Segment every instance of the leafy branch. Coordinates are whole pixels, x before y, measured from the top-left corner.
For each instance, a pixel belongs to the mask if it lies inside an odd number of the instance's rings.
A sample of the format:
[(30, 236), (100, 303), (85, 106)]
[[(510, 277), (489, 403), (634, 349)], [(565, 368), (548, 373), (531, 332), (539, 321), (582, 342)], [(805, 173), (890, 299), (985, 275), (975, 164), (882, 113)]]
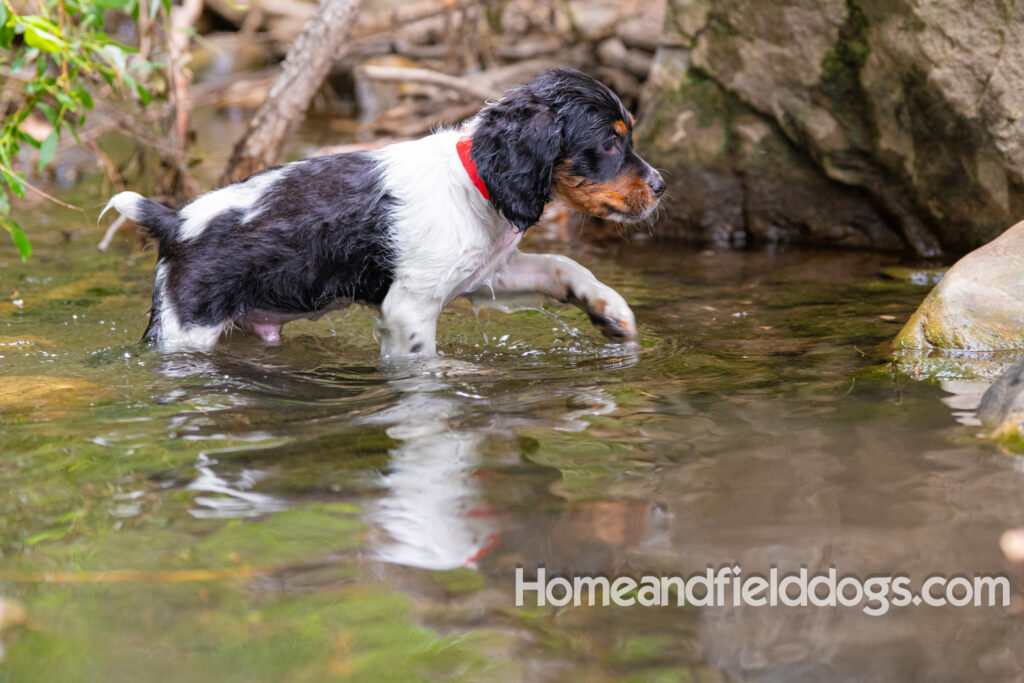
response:
[[(23, 260), (31, 255), (31, 243), (11, 214), (11, 194), (24, 199), (26, 189), (32, 190), (52, 201), (73, 208), (29, 184), (23, 174), (15, 170), (15, 158), (24, 143), (38, 150), (38, 166), (40, 171), (52, 162), (60, 135), (70, 133), (79, 144), (78, 131), (94, 104), (88, 86), (106, 84), (122, 97), (135, 98), (144, 106), (150, 104), (151, 92), (136, 77), (139, 71), (161, 66), (143, 59), (129, 65), (128, 56), (139, 51), (112, 39), (103, 32), (104, 10), (117, 9), (130, 14), (139, 22), (140, 0), (38, 0), (31, 9), (38, 13), (26, 13), (27, 1), (16, 7), (12, 0), (0, 0), (0, 51), (0, 73), (6, 82), (2, 90), (14, 92), (0, 126), (0, 224), (10, 235)], [(26, 132), (24, 124), (33, 113), (45, 118), (53, 129), (41, 141)], [(169, 14), (171, 0), (161, 0), (148, 5), (148, 20), (153, 21), (161, 7)]]

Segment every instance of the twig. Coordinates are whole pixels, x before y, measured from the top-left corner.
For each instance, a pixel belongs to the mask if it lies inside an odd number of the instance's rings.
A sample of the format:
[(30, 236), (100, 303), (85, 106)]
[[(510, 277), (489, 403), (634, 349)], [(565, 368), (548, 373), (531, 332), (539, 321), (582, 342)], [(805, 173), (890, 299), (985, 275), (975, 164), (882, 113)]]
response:
[(361, 0), (320, 0), (315, 14), (306, 21), (291, 47), (278, 76), (272, 85), (262, 106), (248, 125), (245, 132), (235, 146), (227, 166), (218, 184), (223, 185), (240, 180), (275, 163), (288, 132), (303, 119), (311, 101), (327, 75), (356, 18)]
[(454, 10), (459, 10), (481, 5), (492, 4), (498, 0), (449, 0), (441, 3), (433, 2), (423, 2), (412, 5), (401, 5), (390, 12), (386, 20), (356, 26), (352, 32), (354, 37), (361, 38), (394, 30), (401, 27), (435, 17)]
[[(63, 207), (85, 213), (83, 208), (65, 202), (56, 198), (30, 183), (26, 179), (18, 177), (18, 181), (34, 192), (47, 199)], [(0, 169), (15, 177), (15, 172), (11, 169), (1, 164)]]
[(106, 251), (109, 247), (116, 233), (128, 220), (127, 216), (121, 215), (110, 225), (98, 246), (99, 251)]
[(443, 73), (427, 69), (396, 67), (373, 65), (362, 65), (355, 70), (357, 77), (363, 77), (372, 80), (392, 82), (416, 82), (439, 86), (453, 90), (474, 99), (487, 101), (498, 98), (501, 94), (492, 90)]
[(169, 55), (169, 71), (171, 78), (170, 98), (174, 113), (171, 139), (175, 152), (172, 158), (177, 172), (182, 172), (185, 163), (187, 134), (192, 110), (189, 88), (191, 77), (186, 67), (189, 58), (188, 51), (190, 39), (190, 31), (202, 12), (203, 0), (183, 0), (182, 4), (172, 7), (170, 14), (171, 32), (167, 39), (167, 47)]

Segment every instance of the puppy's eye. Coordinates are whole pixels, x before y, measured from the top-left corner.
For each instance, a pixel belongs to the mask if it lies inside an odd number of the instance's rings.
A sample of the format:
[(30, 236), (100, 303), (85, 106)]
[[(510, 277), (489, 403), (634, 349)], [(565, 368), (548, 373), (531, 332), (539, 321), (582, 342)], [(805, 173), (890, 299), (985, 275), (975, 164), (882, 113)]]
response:
[(617, 150), (618, 146), (618, 138), (609, 138), (604, 144), (603, 148), (605, 152), (611, 153)]

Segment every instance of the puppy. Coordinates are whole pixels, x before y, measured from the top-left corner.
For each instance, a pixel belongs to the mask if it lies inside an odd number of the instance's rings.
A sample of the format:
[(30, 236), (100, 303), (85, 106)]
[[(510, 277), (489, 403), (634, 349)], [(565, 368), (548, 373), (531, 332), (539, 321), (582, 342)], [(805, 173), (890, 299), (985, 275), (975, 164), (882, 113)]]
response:
[(372, 151), (313, 158), (265, 170), (242, 182), (203, 194), (177, 212), (132, 192), (120, 192), (106, 204), (145, 228), (160, 241), (150, 319), (144, 338), (167, 350), (210, 350), (225, 330), (237, 324), (272, 344), (279, 343), (282, 325), (297, 318), (316, 318), (329, 309), (357, 301), (380, 306), (378, 330), (382, 358), (435, 355), (436, 324), (441, 310), (457, 296), (491, 297), (535, 292), (580, 307), (609, 339), (626, 340), (637, 337), (634, 315), (623, 298), (574, 261), (558, 255), (524, 254), (516, 248), (527, 228), (536, 223), (553, 196), (585, 214), (627, 223), (650, 217), (665, 187), (660, 175), (633, 151), (633, 118), (609, 88), (576, 70), (553, 69), (488, 105), (460, 128)]

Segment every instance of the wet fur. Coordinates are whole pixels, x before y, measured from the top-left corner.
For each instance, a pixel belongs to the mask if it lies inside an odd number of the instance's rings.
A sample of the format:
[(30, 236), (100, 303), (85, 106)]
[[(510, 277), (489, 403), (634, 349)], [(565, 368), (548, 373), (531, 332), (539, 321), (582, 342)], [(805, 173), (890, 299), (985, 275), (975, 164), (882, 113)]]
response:
[[(610, 89), (577, 71), (562, 69), (547, 71), (534, 82), (512, 90), (461, 127), (376, 151), (314, 158), (270, 169), (239, 183), (203, 195), (176, 212), (131, 192), (117, 194), (107, 205), (146, 227), (160, 242), (150, 321), (144, 337), (168, 349), (209, 349), (232, 324), (247, 328), (270, 343), (277, 343), (281, 325), (297, 317), (315, 317), (340, 302), (357, 301), (381, 306), (382, 356), (434, 354), (437, 314), (456, 296), (472, 294), (486, 283), (503, 282), (507, 290), (533, 289), (562, 300), (567, 290), (609, 337), (635, 337), (632, 314), (623, 300), (581, 267), (549, 269), (549, 261), (523, 258), (515, 248), (524, 231), (536, 222), (554, 194), (585, 213), (626, 222), (640, 220), (652, 212), (664, 187), (659, 175), (633, 151), (631, 136), (633, 119)], [(455, 142), (467, 135), (472, 137), (471, 155), (491, 200), (484, 200), (455, 155)]]

